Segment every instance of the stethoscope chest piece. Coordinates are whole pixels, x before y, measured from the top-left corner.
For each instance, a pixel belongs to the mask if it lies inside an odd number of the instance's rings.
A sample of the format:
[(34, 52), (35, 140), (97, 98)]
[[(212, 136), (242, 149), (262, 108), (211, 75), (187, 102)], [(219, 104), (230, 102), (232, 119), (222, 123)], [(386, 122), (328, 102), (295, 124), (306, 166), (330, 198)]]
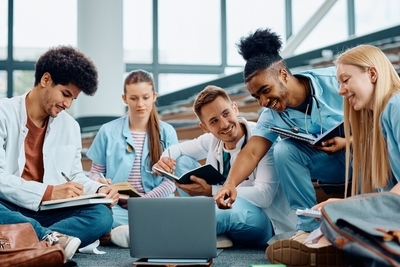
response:
[(127, 144), (126, 149), (128, 153), (132, 153), (133, 151), (133, 147), (129, 144)]
[(292, 126), (291, 131), (294, 133), (299, 133), (299, 127), (297, 126)]

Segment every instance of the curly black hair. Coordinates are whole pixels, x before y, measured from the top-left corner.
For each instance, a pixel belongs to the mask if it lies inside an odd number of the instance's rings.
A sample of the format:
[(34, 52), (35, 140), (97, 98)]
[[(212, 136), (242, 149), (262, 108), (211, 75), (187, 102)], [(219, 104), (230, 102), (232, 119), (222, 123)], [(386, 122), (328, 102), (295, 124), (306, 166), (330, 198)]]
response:
[(242, 37), (236, 45), (239, 53), (243, 58), (246, 62), (244, 70), (244, 78), (246, 82), (254, 76), (254, 74), (269, 67), (274, 63), (283, 59), (280, 55), (280, 51), (282, 46), (282, 42), (280, 36), (273, 32), (269, 28), (263, 29), (259, 28), (254, 33), (250, 33), (248, 36)]
[(35, 65), (35, 81), (34, 86), (38, 85), (44, 73), (48, 72), (51, 76), (52, 80), (55, 85), (59, 84), (63, 85), (72, 84), (76, 86), (87, 95), (94, 95), (98, 87), (98, 75), (97, 70), (93, 62), (81, 52), (70, 46), (59, 46), (51, 48), (39, 58)]

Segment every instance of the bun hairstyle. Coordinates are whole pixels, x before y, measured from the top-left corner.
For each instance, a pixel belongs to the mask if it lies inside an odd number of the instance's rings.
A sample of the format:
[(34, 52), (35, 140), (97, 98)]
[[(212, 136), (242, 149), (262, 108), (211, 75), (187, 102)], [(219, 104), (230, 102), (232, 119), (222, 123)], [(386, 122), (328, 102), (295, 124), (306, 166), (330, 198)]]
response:
[(247, 83), (255, 74), (256, 74), (260, 71), (265, 69), (269, 67), (274, 63), (283, 59), (279, 54), (282, 46), (282, 42), (280, 37), (276, 33), (271, 31), (271, 29), (267, 28), (265, 29), (257, 29), (254, 33), (250, 33), (247, 37), (242, 37), (238, 43), (236, 44), (238, 49), (239, 54), (241, 55), (246, 62), (244, 70), (244, 78)]

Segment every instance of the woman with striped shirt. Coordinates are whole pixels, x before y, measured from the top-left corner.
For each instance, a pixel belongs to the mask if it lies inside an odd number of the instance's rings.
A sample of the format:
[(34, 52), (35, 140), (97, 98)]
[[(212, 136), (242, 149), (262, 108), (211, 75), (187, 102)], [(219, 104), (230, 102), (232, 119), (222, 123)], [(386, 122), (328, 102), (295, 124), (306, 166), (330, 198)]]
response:
[[(154, 104), (157, 98), (154, 82), (151, 74), (143, 70), (137, 70), (130, 73), (126, 78), (124, 84), (124, 93), (121, 98), (128, 107), (127, 115), (102, 125), (87, 153), (87, 157), (93, 161), (89, 177), (100, 182), (113, 184), (127, 181), (139, 192), (142, 197), (167, 197), (172, 195), (175, 190), (175, 184), (168, 179), (155, 175), (150, 168), (157, 162), (163, 152), (168, 146), (178, 143), (176, 131), (170, 124), (160, 121)], [(129, 247), (128, 217), (127, 208), (117, 205), (113, 207), (114, 227), (111, 233), (111, 240), (114, 244), (124, 247)], [(102, 179), (102, 175), (106, 176), (106, 180)]]

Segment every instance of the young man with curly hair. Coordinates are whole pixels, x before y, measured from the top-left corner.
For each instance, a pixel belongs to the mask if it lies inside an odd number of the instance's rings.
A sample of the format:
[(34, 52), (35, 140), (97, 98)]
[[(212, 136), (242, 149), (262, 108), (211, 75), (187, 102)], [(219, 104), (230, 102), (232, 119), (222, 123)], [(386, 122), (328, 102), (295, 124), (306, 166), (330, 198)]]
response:
[[(5, 224), (31, 222), (40, 240), (48, 240), (52, 244), (60, 244), (64, 249), (66, 258), (70, 259), (78, 248), (89, 245), (111, 230), (112, 222), (112, 216), (110, 208), (102, 204), (82, 206), (46, 211), (40, 211), (41, 201), (69, 198), (99, 192), (107, 194), (107, 198), (112, 198), (114, 205), (118, 199), (118, 192), (88, 178), (83, 172), (81, 162), (81, 140), (79, 124), (68, 114), (63, 110), (68, 109), (81, 92), (91, 96), (96, 92), (98, 84), (98, 77), (96, 68), (91, 60), (82, 53), (69, 46), (60, 46), (49, 50), (40, 57), (35, 66), (35, 79), (34, 86), (28, 93), (8, 99), (0, 99), (0, 224)], [(62, 173), (69, 177), (70, 181), (66, 181)]]

